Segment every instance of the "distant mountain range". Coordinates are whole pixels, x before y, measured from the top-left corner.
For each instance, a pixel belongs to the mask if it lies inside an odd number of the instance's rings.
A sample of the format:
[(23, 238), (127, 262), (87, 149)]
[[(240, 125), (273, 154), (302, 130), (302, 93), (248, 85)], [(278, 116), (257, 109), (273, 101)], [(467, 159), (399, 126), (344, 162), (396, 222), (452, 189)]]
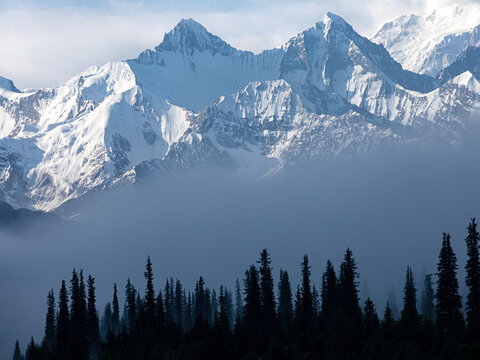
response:
[(155, 49), (142, 52), (136, 59), (109, 63), (101, 67), (92, 67), (56, 88), (21, 91), (9, 80), (0, 77), (0, 199), (14, 206), (51, 211), (67, 202), (92, 192), (132, 183), (149, 173), (174, 173), (179, 170), (209, 165), (253, 177), (272, 175), (288, 167), (308, 161), (360, 156), (398, 146), (428, 146), (433, 143), (459, 144), (467, 130), (467, 120), (476, 115), (480, 107), (480, 61), (478, 8), (448, 7), (427, 17), (405, 16), (384, 25), (371, 41), (361, 36), (339, 16), (328, 13), (318, 23), (289, 40), (281, 47), (256, 54), (235, 49), (192, 19), (181, 20)]

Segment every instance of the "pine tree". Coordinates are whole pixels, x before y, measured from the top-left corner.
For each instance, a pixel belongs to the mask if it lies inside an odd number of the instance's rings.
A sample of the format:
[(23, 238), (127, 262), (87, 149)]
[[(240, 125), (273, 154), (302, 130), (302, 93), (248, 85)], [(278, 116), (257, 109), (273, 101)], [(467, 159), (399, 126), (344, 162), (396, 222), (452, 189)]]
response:
[(406, 331), (407, 330), (411, 335), (411, 331), (417, 327), (418, 323), (418, 314), (416, 304), (416, 290), (414, 282), (413, 274), (411, 269), (408, 265), (406, 273), (404, 289), (403, 308), (401, 314), (400, 322)]
[(120, 331), (120, 314), (119, 305), (118, 292), (116, 283), (114, 283), (113, 295), (112, 306), (112, 331), (115, 335), (116, 334)]
[(334, 268), (330, 260), (327, 261), (326, 269), (322, 277), (321, 299), (321, 303), (322, 313), (327, 319), (331, 319), (334, 310), (337, 305), (337, 280)]
[(23, 356), (20, 349), (19, 341), (17, 340), (16, 339), (14, 350), (13, 356), (13, 360), (23, 360)]
[(425, 275), (424, 286), (422, 297), (421, 310), (425, 323), (429, 324), (433, 323), (434, 319), (435, 311), (434, 298), (434, 294), (432, 278), (432, 274)]
[(147, 321), (151, 324), (154, 322), (156, 309), (155, 302), (155, 294), (153, 282), (153, 274), (151, 260), (149, 255), (147, 259), (146, 270), (144, 275), (147, 282), (145, 294), (144, 309), (145, 307), (145, 314)]
[(462, 305), (460, 297), (458, 293), (458, 281), (456, 275), (457, 266), (456, 257), (451, 246), (450, 238), (449, 234), (444, 233), (441, 250), (439, 255), (436, 300), (436, 324), (441, 331), (454, 331), (462, 325), (462, 315), (460, 311)]
[(280, 269), (280, 278), (278, 286), (278, 290), (279, 294), (278, 296), (279, 300), (278, 307), (278, 314), (283, 330), (287, 331), (291, 324), (293, 317), (292, 300), (292, 296), (291, 285), (289, 280), (289, 276), (287, 272)]
[(480, 235), (477, 229), (477, 224), (474, 218), (473, 218), (468, 226), (468, 234), (465, 240), (467, 247), (467, 254), (468, 258), (466, 266), (466, 284), (468, 288), (468, 291), (466, 303), (466, 317), (469, 333), (474, 340), (480, 340), (480, 260), (479, 247)]
[(57, 318), (56, 335), (57, 352), (60, 358), (65, 358), (68, 348), (70, 329), (70, 318), (68, 301), (68, 294), (65, 280), (62, 280), (61, 287), (59, 294), (59, 309)]
[(378, 330), (379, 326), (379, 321), (378, 316), (376, 312), (375, 306), (373, 302), (369, 297), (365, 302), (364, 312), (364, 316), (365, 332), (367, 337), (372, 335), (373, 334)]
[(272, 331), (272, 325), (274, 324), (276, 315), (276, 305), (274, 291), (274, 285), (272, 273), (271, 260), (270, 256), (267, 250), (263, 249), (261, 252), (259, 260), (256, 262), (259, 264), (260, 282), (260, 296), (262, 311), (262, 320), (265, 325), (267, 325), (265, 331)]
[(315, 285), (313, 285), (312, 288), (312, 296), (313, 310), (313, 314), (314, 316), (318, 316), (320, 313), (320, 297), (317, 290)]
[(95, 283), (95, 279), (89, 275), (87, 282), (88, 293), (87, 312), (88, 313), (87, 317), (88, 339), (90, 346), (90, 357), (96, 358), (99, 350), (100, 342), (99, 322), (97, 312), (96, 306)]
[(161, 290), (159, 293), (157, 297), (156, 304), (157, 328), (161, 331), (159, 332), (163, 332), (165, 325), (165, 320), (164, 303)]
[(48, 295), (47, 300), (47, 312), (45, 326), (44, 346), (50, 351), (52, 351), (55, 345), (56, 339), (56, 326), (55, 321), (56, 323), (55, 314), (55, 298), (53, 290), (51, 290)]
[(361, 311), (359, 306), (358, 287), (357, 277), (359, 277), (356, 264), (351, 250), (347, 249), (340, 267), (340, 272), (338, 288), (339, 301), (348, 316), (354, 319), (360, 319)]

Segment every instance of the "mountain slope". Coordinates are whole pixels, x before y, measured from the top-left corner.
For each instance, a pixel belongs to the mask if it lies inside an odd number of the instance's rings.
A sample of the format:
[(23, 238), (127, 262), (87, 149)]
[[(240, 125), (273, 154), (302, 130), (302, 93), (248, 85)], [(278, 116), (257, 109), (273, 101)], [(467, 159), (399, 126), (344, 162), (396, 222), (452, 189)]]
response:
[(386, 148), (414, 144), (420, 145), (438, 141), (454, 144), (460, 141), (465, 130), (465, 118), (480, 107), (480, 96), (477, 88), (476, 51), (471, 49), (438, 78), (417, 74), (403, 69), (384, 48), (361, 36), (339, 16), (328, 13), (321, 21), (291, 39), (283, 47), (256, 54), (235, 49), (191, 19), (181, 21), (154, 50), (146, 50), (135, 59), (110, 63), (100, 67), (92, 67), (56, 88), (20, 93), (11, 82), (2, 81), (0, 91), (0, 199), (18, 207), (51, 210), (94, 191), (103, 191), (130, 183), (152, 172), (171, 173), (208, 164), (251, 177), (260, 177), (306, 161), (361, 156)]
[(452, 64), (467, 46), (480, 46), (480, 4), (471, 3), (467, 5), (454, 5), (439, 9), (424, 17), (415, 15), (402, 16), (384, 25), (371, 40), (383, 45), (397, 61), (403, 65), (405, 69), (424, 74), (435, 76), (444, 68)]

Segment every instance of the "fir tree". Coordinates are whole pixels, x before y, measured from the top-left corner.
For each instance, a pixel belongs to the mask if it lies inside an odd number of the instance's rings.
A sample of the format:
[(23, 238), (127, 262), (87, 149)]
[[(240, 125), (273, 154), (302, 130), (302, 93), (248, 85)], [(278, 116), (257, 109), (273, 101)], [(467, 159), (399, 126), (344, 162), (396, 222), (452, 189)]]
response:
[(480, 340), (480, 262), (479, 247), (480, 235), (477, 229), (477, 224), (474, 218), (473, 218), (468, 226), (468, 234), (466, 238), (467, 252), (468, 259), (466, 266), (466, 284), (468, 288), (468, 291), (466, 303), (466, 319), (470, 335), (475, 340)]
[(104, 314), (102, 318), (102, 331), (101, 329), (102, 337), (103, 339), (107, 339), (109, 333), (113, 332), (112, 315), (112, 310), (111, 303), (107, 303), (104, 310)]
[(83, 280), (83, 272), (80, 270), (80, 278), (75, 270), (74, 270), (72, 274), (72, 278), (70, 282), (71, 309), (70, 320), (71, 320), (70, 333), (69, 355), (72, 360), (87, 360), (89, 353), (89, 347), (87, 335), (86, 303), (85, 294), (85, 290)]
[(273, 325), (275, 321), (276, 311), (275, 309), (276, 307), (274, 291), (274, 285), (272, 273), (271, 261), (270, 256), (267, 250), (263, 249), (260, 255), (260, 259), (256, 262), (259, 264), (260, 282), (260, 295), (262, 310), (262, 320), (265, 324), (269, 324), (267, 331), (272, 331), (271, 325)]
[(136, 297), (137, 296), (136, 291), (133, 285), (131, 284), (130, 279), (127, 279), (127, 282), (125, 290), (126, 314), (127, 312), (127, 328), (131, 331), (134, 327), (136, 323), (137, 314)]
[(302, 278), (300, 292), (300, 298), (297, 305), (296, 313), (296, 317), (297, 325), (300, 331), (306, 330), (311, 324), (313, 317), (313, 296), (311, 288), (311, 282), (310, 278), (311, 274), (308, 256), (304, 254), (304, 258), (301, 267)]
[(429, 324), (434, 322), (434, 318), (435, 310), (434, 299), (434, 295), (432, 275), (430, 274), (425, 275), (424, 286), (422, 296), (421, 310), (425, 323)]
[(47, 300), (47, 312), (45, 326), (44, 346), (50, 351), (52, 351), (55, 345), (56, 340), (55, 307), (55, 298), (53, 290), (51, 290), (48, 295)]
[(70, 331), (70, 318), (68, 301), (68, 294), (65, 280), (62, 280), (61, 287), (59, 294), (59, 309), (57, 318), (56, 335), (57, 352), (58, 352), (60, 358), (65, 358), (68, 348), (69, 337)]
[(242, 294), (239, 280), (237, 277), (235, 284), (235, 321), (236, 323), (243, 318), (243, 307), (244, 309)]
[(183, 323), (183, 294), (181, 282), (177, 279), (175, 285), (174, 306), (173, 310), (174, 318), (174, 322), (180, 325)]
[(278, 296), (279, 300), (278, 305), (278, 314), (283, 330), (286, 331), (290, 327), (293, 317), (292, 300), (292, 296), (291, 285), (289, 280), (289, 276), (287, 272), (280, 269), (280, 278), (278, 286)]
[(90, 346), (90, 357), (96, 358), (99, 349), (100, 343), (99, 323), (96, 306), (95, 283), (95, 279), (89, 275), (87, 282), (88, 293), (87, 312), (88, 313), (87, 320), (88, 335), (88, 339)]
[(418, 314), (416, 304), (416, 290), (414, 282), (413, 274), (411, 269), (408, 265), (406, 272), (405, 283), (404, 287), (403, 308), (401, 314), (400, 323), (404, 326), (405, 330), (411, 332), (418, 324)]
[(119, 305), (118, 292), (116, 283), (114, 283), (113, 295), (112, 306), (112, 320), (111, 318), (112, 324), (112, 332), (116, 334), (120, 331), (120, 312)]
[(13, 360), (23, 360), (23, 356), (20, 349), (19, 341), (17, 340), (16, 339), (14, 350), (13, 356)]
[(322, 277), (321, 300), (321, 306), (323, 315), (327, 318), (331, 318), (333, 311), (337, 305), (337, 280), (334, 268), (330, 260), (327, 261), (326, 269)]
[(219, 308), (218, 316), (216, 316), (216, 321), (217, 325), (222, 333), (229, 333), (230, 331), (230, 325), (229, 318), (227, 310), (227, 301), (224, 288), (223, 286), (220, 286), (219, 296), (218, 300)]
[(358, 284), (357, 280), (358, 276), (357, 267), (351, 250), (347, 249), (340, 267), (340, 272), (338, 288), (338, 293), (340, 302), (347, 315), (354, 319), (360, 319), (361, 311), (359, 305), (358, 288)]
[(260, 318), (261, 312), (261, 306), (260, 291), (258, 271), (254, 265), (251, 265), (249, 269), (245, 273), (244, 287), (245, 299), (244, 309), (243, 314), (245, 322), (250, 328), (255, 327), (257, 323)]
[(31, 337), (31, 340), (29, 344), (26, 349), (25, 355), (25, 359), (28, 360), (37, 360), (37, 350), (33, 337)]
[(462, 305), (460, 297), (458, 293), (458, 281), (456, 275), (457, 266), (456, 257), (451, 246), (449, 234), (444, 233), (441, 250), (439, 255), (436, 300), (436, 324), (441, 331), (453, 331), (459, 328), (462, 323), (462, 316), (460, 310)]
[(144, 275), (147, 282), (145, 294), (144, 308), (145, 314), (147, 320), (150, 324), (154, 321), (155, 317), (156, 308), (155, 301), (155, 294), (153, 282), (153, 274), (151, 260), (149, 255), (147, 259), (146, 270)]
[(367, 336), (371, 336), (373, 334), (378, 330), (379, 326), (379, 321), (378, 316), (376, 312), (375, 306), (373, 302), (369, 297), (365, 302), (364, 312), (364, 316), (365, 332)]

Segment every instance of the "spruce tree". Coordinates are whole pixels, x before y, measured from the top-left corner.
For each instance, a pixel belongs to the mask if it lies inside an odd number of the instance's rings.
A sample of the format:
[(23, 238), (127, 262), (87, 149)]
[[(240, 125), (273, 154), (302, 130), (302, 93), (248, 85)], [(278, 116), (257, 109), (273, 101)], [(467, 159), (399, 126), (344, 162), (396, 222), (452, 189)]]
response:
[(226, 334), (230, 333), (230, 325), (229, 318), (227, 310), (227, 300), (225, 291), (223, 285), (222, 285), (219, 292), (218, 303), (219, 307), (218, 316), (216, 316), (216, 320), (217, 326), (220, 330), (222, 333)]
[(244, 309), (242, 294), (239, 280), (237, 277), (235, 284), (235, 322), (238, 323), (243, 317), (243, 307)]
[(71, 322), (70, 330), (69, 355), (72, 360), (87, 360), (89, 353), (89, 347), (87, 333), (87, 327), (85, 289), (83, 281), (83, 272), (80, 270), (80, 278), (75, 269), (72, 274), (72, 278), (70, 282), (71, 310), (70, 318)]
[(19, 343), (18, 338), (15, 343), (14, 351), (13, 356), (13, 360), (23, 360), (23, 356), (21, 352)]
[(422, 297), (421, 309), (422, 315), (426, 324), (431, 324), (434, 320), (435, 311), (434, 298), (434, 294), (432, 276), (430, 273), (425, 276), (423, 292)]
[(260, 255), (260, 259), (256, 262), (259, 264), (260, 282), (260, 295), (262, 311), (262, 320), (267, 327), (266, 327), (265, 331), (273, 331), (272, 327), (275, 321), (276, 313), (276, 305), (274, 291), (274, 286), (271, 263), (271, 259), (269, 254), (267, 250), (263, 249)]
[(278, 299), (279, 297), (278, 306), (278, 314), (280, 321), (282, 327), (284, 331), (287, 331), (291, 324), (293, 318), (292, 299), (292, 292), (288, 272), (280, 269), (280, 278), (278, 286)]
[(243, 314), (245, 322), (247, 325), (247, 327), (254, 328), (257, 324), (260, 318), (261, 314), (261, 306), (260, 291), (258, 271), (254, 265), (251, 265), (249, 269), (245, 273), (244, 287), (245, 299), (244, 309)]
[(95, 283), (95, 279), (89, 274), (87, 282), (88, 293), (87, 310), (87, 317), (88, 339), (90, 347), (90, 357), (96, 358), (98, 351), (99, 351), (100, 341), (99, 323), (96, 306)]
[(175, 287), (174, 304), (173, 308), (174, 322), (180, 325), (183, 323), (183, 292), (181, 282), (178, 280), (176, 280)]
[(103, 339), (107, 339), (109, 333), (113, 332), (112, 315), (112, 310), (111, 303), (107, 303), (105, 306), (104, 313), (102, 320), (101, 332), (102, 336)]
[(28, 360), (37, 360), (37, 348), (33, 337), (31, 337), (31, 340), (26, 349), (25, 354), (25, 359)]
[(417, 327), (418, 323), (418, 314), (416, 304), (416, 290), (414, 282), (413, 274), (411, 269), (408, 265), (406, 272), (405, 283), (404, 287), (403, 308), (401, 314), (400, 322), (406, 331), (407, 330), (411, 335), (411, 331)]
[(436, 324), (441, 331), (456, 331), (462, 324), (461, 303), (461, 299), (458, 293), (458, 281), (456, 275), (457, 266), (456, 257), (451, 246), (450, 238), (449, 234), (443, 233), (442, 245), (439, 257), (438, 268), (437, 266), (438, 273), (436, 297)]
[(468, 226), (468, 234), (465, 240), (467, 247), (466, 281), (468, 289), (466, 304), (466, 317), (469, 333), (474, 340), (480, 340), (480, 260), (479, 247), (480, 235), (477, 229), (477, 224), (474, 218), (473, 218)]
[(136, 297), (137, 296), (136, 291), (134, 287), (131, 283), (130, 279), (127, 279), (127, 283), (125, 289), (125, 293), (126, 311), (127, 317), (126, 321), (128, 330), (132, 331), (136, 323), (137, 316)]
[(147, 282), (145, 293), (144, 309), (146, 318), (149, 324), (153, 324), (155, 317), (156, 308), (155, 299), (155, 294), (153, 282), (153, 274), (151, 260), (149, 255), (147, 259), (146, 269), (144, 275)]
[(348, 316), (354, 320), (359, 319), (361, 315), (361, 310), (359, 305), (358, 286), (357, 278), (359, 277), (356, 264), (351, 250), (347, 249), (340, 267), (340, 273), (338, 287), (338, 291), (339, 301)]
[(296, 320), (297, 326), (299, 331), (304, 331), (308, 329), (312, 323), (313, 315), (313, 296), (311, 286), (311, 282), (310, 278), (311, 274), (308, 256), (304, 255), (303, 261), (301, 267), (302, 278), (300, 292), (300, 299), (298, 299), (297, 309), (296, 314)]
[(334, 268), (330, 260), (327, 261), (326, 269), (322, 277), (321, 300), (322, 315), (326, 318), (331, 320), (335, 307), (336, 309), (338, 296), (337, 295), (337, 280)]
[(63, 358), (67, 355), (70, 332), (70, 318), (68, 301), (68, 294), (65, 280), (62, 280), (61, 287), (59, 294), (59, 306), (57, 319), (56, 334), (56, 338), (57, 352), (60, 358)]
[(375, 306), (373, 302), (370, 298), (367, 298), (366, 302), (365, 300), (364, 315), (365, 333), (367, 337), (372, 335), (373, 334), (378, 330), (379, 326), (379, 321), (378, 316), (376, 312)]
[(112, 331), (115, 335), (116, 334), (120, 331), (120, 314), (119, 305), (118, 292), (116, 283), (114, 283), (113, 295), (112, 306)]
[(51, 290), (48, 295), (47, 300), (47, 312), (45, 326), (44, 346), (50, 351), (52, 351), (55, 345), (56, 339), (56, 326), (55, 321), (56, 323), (55, 314), (55, 298), (53, 290)]

